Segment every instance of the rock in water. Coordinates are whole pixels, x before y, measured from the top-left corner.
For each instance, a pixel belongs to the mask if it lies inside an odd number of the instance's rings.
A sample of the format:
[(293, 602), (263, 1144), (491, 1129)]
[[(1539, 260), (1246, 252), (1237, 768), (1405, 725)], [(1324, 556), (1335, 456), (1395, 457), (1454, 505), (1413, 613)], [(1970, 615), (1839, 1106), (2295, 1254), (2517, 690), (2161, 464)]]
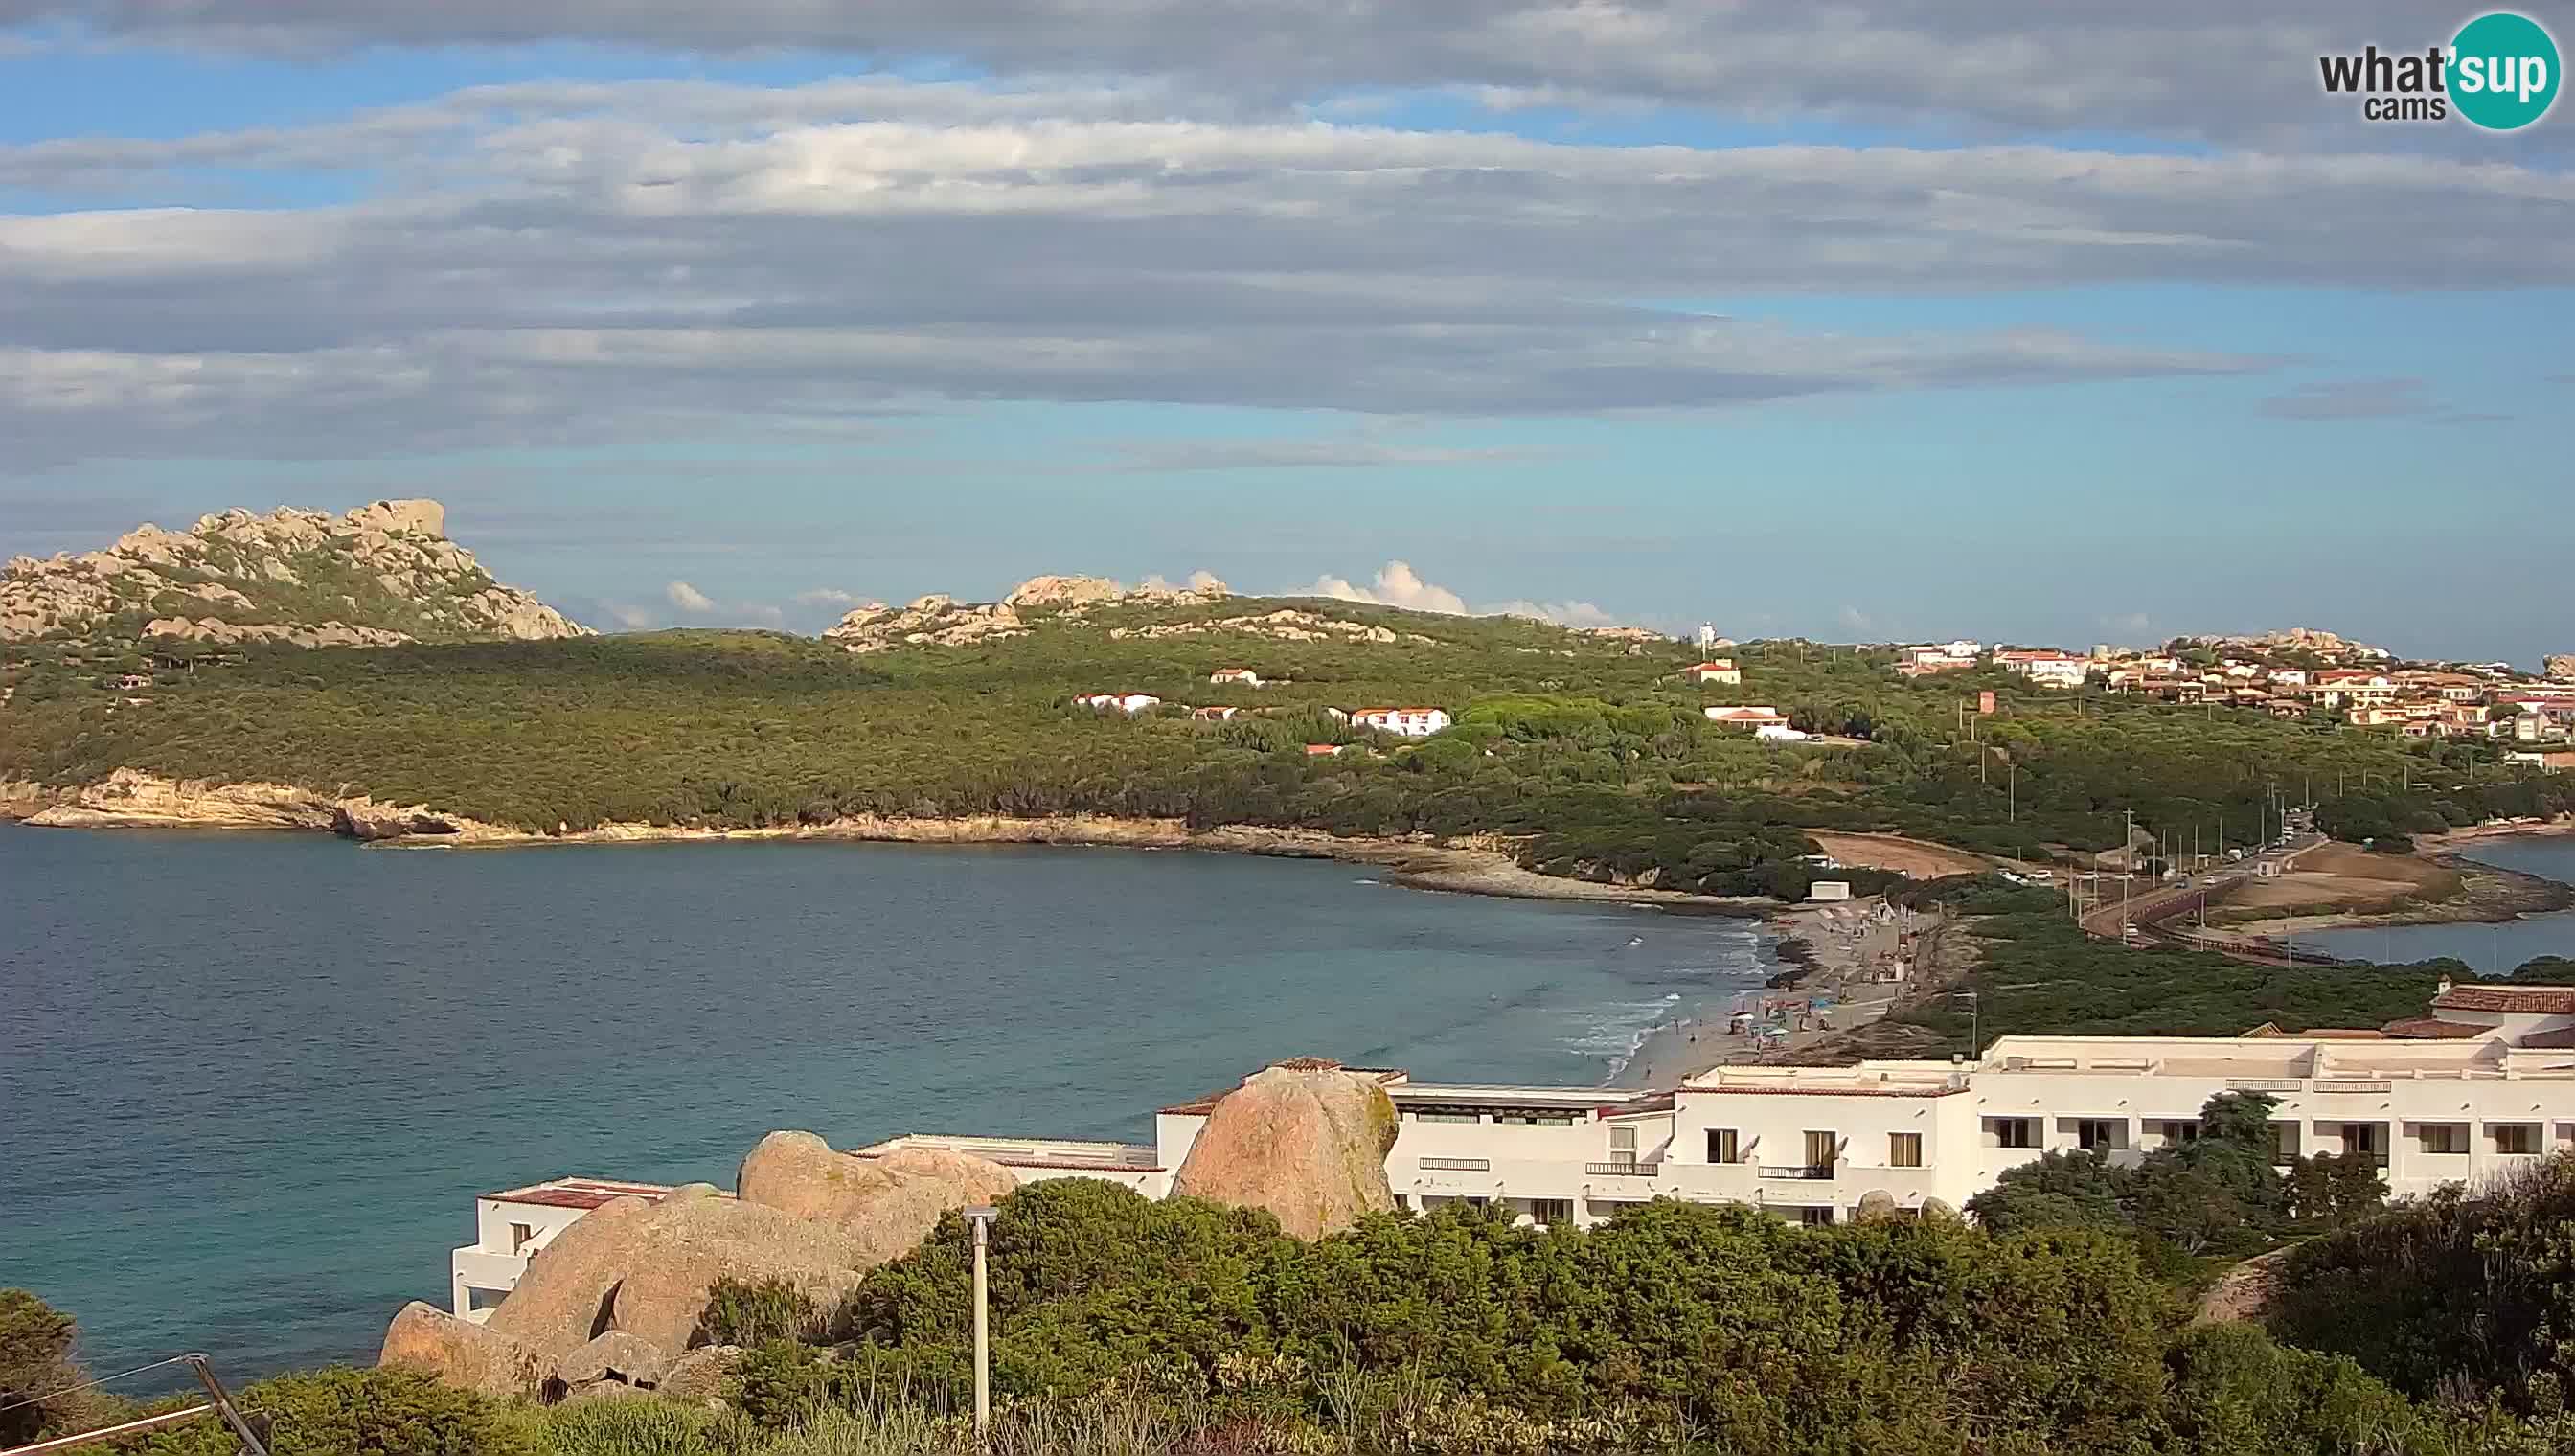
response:
[(863, 1241), (846, 1231), (725, 1196), (709, 1185), (695, 1183), (658, 1200), (617, 1199), (582, 1217), (532, 1258), (526, 1274), (491, 1316), (489, 1327), (531, 1345), (552, 1363), (613, 1329), (635, 1335), (668, 1352), (690, 1348), (717, 1278), (728, 1276), (750, 1281), (784, 1279), (828, 1309), (856, 1286), (864, 1269), (877, 1261)]
[(1350, 1227), (1361, 1214), (1394, 1207), (1383, 1164), (1399, 1129), (1391, 1102), (1380, 1083), (1315, 1058), (1280, 1063), (1255, 1074), (1216, 1103), (1177, 1176), (1173, 1193), (1270, 1210), (1288, 1234), (1309, 1240)]
[(874, 1263), (898, 1258), (920, 1244), (945, 1211), (993, 1202), (1019, 1185), (1011, 1169), (984, 1158), (937, 1148), (905, 1148), (879, 1158), (861, 1158), (832, 1149), (824, 1139), (808, 1131), (777, 1131), (766, 1136), (741, 1165), (736, 1187), (742, 1200), (833, 1226), (857, 1239)]
[(467, 1321), (421, 1301), (412, 1301), (400, 1310), (388, 1328), (379, 1357), (379, 1366), (425, 1373), (453, 1386), (504, 1399), (532, 1397), (538, 1393), (542, 1363), (536, 1350), (507, 1334)]

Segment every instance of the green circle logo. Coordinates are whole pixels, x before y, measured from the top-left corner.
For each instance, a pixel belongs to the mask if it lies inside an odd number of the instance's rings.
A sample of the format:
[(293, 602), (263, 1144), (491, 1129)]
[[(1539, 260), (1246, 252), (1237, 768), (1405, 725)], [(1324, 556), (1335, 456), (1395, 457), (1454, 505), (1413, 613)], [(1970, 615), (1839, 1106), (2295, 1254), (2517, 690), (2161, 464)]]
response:
[(2512, 131), (2527, 127), (2549, 113), (2561, 83), (2559, 50), (2549, 32), (2530, 18), (2508, 11), (2479, 16), (2460, 30), (2451, 45), (2447, 87), (2459, 113), (2475, 126), (2492, 131)]

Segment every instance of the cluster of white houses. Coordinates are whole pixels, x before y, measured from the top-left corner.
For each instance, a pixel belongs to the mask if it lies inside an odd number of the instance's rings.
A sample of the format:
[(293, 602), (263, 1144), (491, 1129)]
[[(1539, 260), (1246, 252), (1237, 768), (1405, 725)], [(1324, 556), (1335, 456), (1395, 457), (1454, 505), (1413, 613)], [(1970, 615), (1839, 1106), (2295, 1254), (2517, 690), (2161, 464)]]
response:
[[(1457, 1202), (1497, 1206), (1530, 1223), (1586, 1226), (1653, 1198), (1748, 1204), (1805, 1225), (1847, 1221), (1865, 1208), (1959, 1208), (2008, 1170), (2055, 1150), (2092, 1149), (2121, 1164), (2198, 1135), (2201, 1107), (2222, 1091), (2270, 1095), (2279, 1156), (2358, 1152), (2379, 1162), (2393, 1197), (2423, 1196), (2446, 1184), (2479, 1182), (2575, 1144), (2575, 987), (2444, 984), (2426, 1014), (2377, 1028), (2281, 1034), (2266, 1026), (2237, 1037), (2003, 1036), (1972, 1061), (1882, 1060), (1841, 1067), (1719, 1066), (1665, 1090), (1420, 1083), (1398, 1070), (1366, 1070), (1383, 1085), (1401, 1120), (1385, 1169), (1399, 1206), (1419, 1210)], [(902, 1136), (847, 1154), (864, 1160), (913, 1144), (958, 1149), (1008, 1164), (1025, 1180), (1078, 1176), (1109, 1179), (1162, 1198), (1221, 1093), (1160, 1109), (1152, 1144), (929, 1134)], [(652, 1186), (567, 1177), (478, 1199), (478, 1241), (453, 1253), (454, 1308), (476, 1319), (514, 1285), (529, 1256), (586, 1211), (620, 1195), (662, 1193)]]
[[(1437, 707), (1405, 707), (1319, 708), (1320, 713), (1342, 723), (1403, 737), (1425, 737), (1451, 727), (1451, 715)], [(1138, 692), (1102, 692), (1076, 696), (1074, 705), (1100, 712), (1115, 712), (1133, 716), (1165, 707), (1166, 701), (1159, 696)], [(1231, 668), (1214, 671), (1208, 680), (1212, 686), (1262, 687), (1266, 684), (1252, 669)], [(1195, 718), (1215, 721), (1230, 720), (1247, 711), (1234, 706), (1196, 707), (1179, 706)]]

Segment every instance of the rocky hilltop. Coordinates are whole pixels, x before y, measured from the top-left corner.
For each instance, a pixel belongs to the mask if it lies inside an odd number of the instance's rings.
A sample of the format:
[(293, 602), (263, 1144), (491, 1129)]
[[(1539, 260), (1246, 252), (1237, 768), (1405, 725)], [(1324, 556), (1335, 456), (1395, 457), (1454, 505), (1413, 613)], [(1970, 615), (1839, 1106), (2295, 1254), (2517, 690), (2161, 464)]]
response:
[(587, 630), (526, 592), (497, 584), (467, 551), (445, 537), (445, 508), (431, 500), (379, 501), (342, 516), (285, 507), (263, 516), (236, 509), (203, 518), (184, 534), (145, 524), (101, 551), (12, 560), (0, 578), (0, 640), (172, 638), (216, 643), (281, 642), (307, 647), (396, 645), (405, 643), (551, 639), (587, 635)]
[(997, 603), (961, 603), (946, 594), (927, 595), (898, 610), (880, 602), (854, 609), (823, 635), (853, 653), (873, 653), (899, 646), (955, 647), (1026, 634), (1035, 621), (1080, 621), (1103, 608), (1195, 606), (1223, 601), (1232, 595), (1224, 583), (1208, 579), (1187, 588), (1152, 586), (1130, 589), (1113, 580), (1098, 577), (1045, 575), (1025, 581)]
[(2544, 661), (2544, 672), (2550, 679), (2565, 680), (2575, 680), (2575, 654), (2548, 655)]

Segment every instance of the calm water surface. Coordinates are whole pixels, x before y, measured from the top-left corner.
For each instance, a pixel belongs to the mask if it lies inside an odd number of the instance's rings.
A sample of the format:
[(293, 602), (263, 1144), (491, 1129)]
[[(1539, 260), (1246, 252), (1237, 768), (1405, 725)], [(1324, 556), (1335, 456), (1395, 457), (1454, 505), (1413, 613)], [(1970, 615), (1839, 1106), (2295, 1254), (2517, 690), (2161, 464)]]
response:
[(1315, 1053), (1453, 1079), (1593, 1083), (1670, 1007), (1758, 982), (1769, 958), (1746, 922), (1395, 890), (1344, 864), (1137, 850), (746, 844), (444, 851), (368, 850), (322, 836), (48, 831), (0, 824), (0, 1286), (25, 1285), (79, 1317), (91, 1362), (112, 1369), (194, 1346), (241, 1374), (371, 1356), (389, 1315), (408, 1297), (444, 1302), (447, 1249), (470, 1238), (474, 1194), (569, 1171), (730, 1184), (738, 1158), (768, 1129), (801, 1126), (846, 1146), (911, 1129), (1148, 1138), (1153, 1107), (1225, 1085), (1280, 1055)]
[[(2461, 923), (2335, 931), (2300, 937), (2302, 945), (2311, 939), (2329, 955), (2391, 963), (2409, 963), (2446, 955), (2455, 957), (2479, 972), (2508, 972), (2526, 960), (2543, 955), (2575, 957), (2575, 910), (2530, 916), (2497, 924)], [(2467, 858), (2575, 884), (2575, 836), (2548, 834), (2476, 841), (2461, 851)]]

